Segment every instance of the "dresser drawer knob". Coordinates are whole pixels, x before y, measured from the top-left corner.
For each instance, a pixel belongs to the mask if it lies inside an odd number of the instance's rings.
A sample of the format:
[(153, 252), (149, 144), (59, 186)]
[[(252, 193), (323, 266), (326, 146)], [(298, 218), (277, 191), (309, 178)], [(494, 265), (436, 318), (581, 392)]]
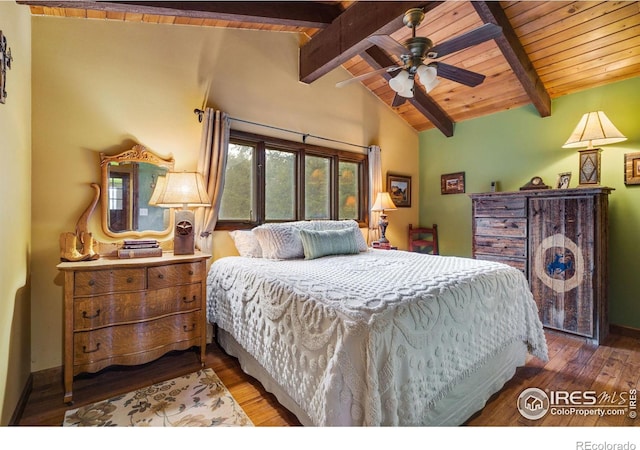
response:
[(183, 325), (183, 331), (186, 332), (194, 331), (196, 327), (196, 325), (194, 322), (191, 327), (190, 329), (187, 325)]
[(186, 296), (183, 297), (183, 302), (187, 303), (191, 303), (196, 301), (197, 298), (194, 294), (191, 300), (188, 300)]
[(100, 314), (101, 310), (99, 309), (98, 308), (96, 312), (93, 316), (89, 316), (86, 311), (83, 311), (82, 316), (85, 319), (92, 319), (97, 318)]
[(95, 280), (91, 279), (90, 279), (88, 283), (90, 287), (91, 286), (94, 286), (95, 284)]
[(97, 343), (96, 346), (96, 348), (88, 351), (86, 346), (83, 346), (83, 353), (87, 353), (85, 354), (97, 352), (100, 348), (100, 343)]
[(133, 282), (133, 278), (132, 277), (128, 277), (126, 280), (127, 283), (131, 283)]
[(194, 275), (194, 271), (193, 270), (189, 270), (189, 272), (188, 272), (190, 276), (193, 276)]
[(164, 275), (162, 274), (158, 274), (158, 278), (160, 279), (164, 279)]

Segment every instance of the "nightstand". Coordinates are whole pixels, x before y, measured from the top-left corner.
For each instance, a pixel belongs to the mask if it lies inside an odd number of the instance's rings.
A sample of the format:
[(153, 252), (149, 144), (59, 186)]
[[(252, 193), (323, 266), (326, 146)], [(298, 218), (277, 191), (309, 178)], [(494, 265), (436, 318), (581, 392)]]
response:
[(197, 252), (193, 255), (177, 255), (166, 253), (159, 257), (128, 259), (104, 258), (93, 261), (63, 262), (56, 267), (65, 275), (64, 293), (65, 325), (64, 348), (64, 402), (71, 403), (73, 399), (72, 385), (74, 376), (86, 372), (93, 373), (112, 365), (138, 365), (154, 360), (172, 350), (184, 350), (194, 346), (200, 347), (200, 358), (203, 365), (206, 348), (206, 262), (211, 256)]

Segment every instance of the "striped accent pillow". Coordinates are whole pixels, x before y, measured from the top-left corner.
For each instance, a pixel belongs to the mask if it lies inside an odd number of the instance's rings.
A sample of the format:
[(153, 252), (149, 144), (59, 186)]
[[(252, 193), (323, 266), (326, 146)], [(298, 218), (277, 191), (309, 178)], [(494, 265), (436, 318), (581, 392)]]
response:
[(347, 228), (335, 230), (309, 230), (301, 229), (299, 232), (303, 247), (305, 259), (314, 259), (331, 255), (338, 255), (357, 254), (360, 252), (355, 233), (360, 231), (353, 228)]

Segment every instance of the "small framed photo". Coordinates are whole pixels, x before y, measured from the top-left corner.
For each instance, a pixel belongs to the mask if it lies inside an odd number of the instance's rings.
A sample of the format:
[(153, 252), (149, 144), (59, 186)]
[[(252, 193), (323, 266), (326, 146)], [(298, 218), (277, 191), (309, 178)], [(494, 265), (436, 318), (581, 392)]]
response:
[(465, 192), (465, 172), (458, 172), (456, 173), (445, 174), (441, 175), (441, 194), (457, 194)]
[(562, 172), (564, 173), (559, 173), (558, 176), (556, 186), (557, 189), (568, 189), (569, 187), (572, 173), (570, 172)]
[(625, 155), (625, 171), (624, 169), (625, 176), (624, 181), (626, 185), (635, 185), (640, 184), (640, 153), (629, 153)]
[(396, 207), (411, 207), (411, 177), (409, 176), (387, 173), (387, 189)]

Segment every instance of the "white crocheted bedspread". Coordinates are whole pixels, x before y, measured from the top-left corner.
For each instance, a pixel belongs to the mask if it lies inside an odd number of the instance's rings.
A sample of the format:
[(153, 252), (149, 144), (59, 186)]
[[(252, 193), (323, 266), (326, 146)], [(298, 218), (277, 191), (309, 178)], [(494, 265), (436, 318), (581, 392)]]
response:
[(308, 414), (315, 425), (427, 425), (430, 408), (462, 379), (514, 341), (525, 341), (532, 355), (547, 360), (547, 347), (536, 306), (523, 273), (504, 264), (463, 258), (427, 255), (400, 251), (373, 250), (356, 255), (335, 256), (309, 260), (276, 260), (236, 257), (221, 258), (212, 264), (208, 277), (207, 318), (230, 333), (266, 370)]

